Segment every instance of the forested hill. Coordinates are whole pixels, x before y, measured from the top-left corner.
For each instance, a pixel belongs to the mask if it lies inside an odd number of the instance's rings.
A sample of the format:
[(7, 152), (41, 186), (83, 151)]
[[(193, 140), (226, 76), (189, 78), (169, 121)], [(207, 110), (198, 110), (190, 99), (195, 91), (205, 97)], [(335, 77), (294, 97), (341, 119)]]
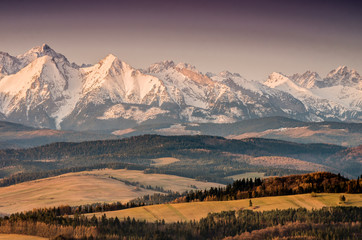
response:
[(51, 159), (59, 159), (80, 156), (97, 156), (106, 155), (110, 157), (125, 158), (161, 157), (176, 153), (195, 154), (201, 154), (219, 152), (225, 152), (239, 154), (246, 154), (254, 156), (287, 156), (300, 155), (329, 156), (346, 149), (345, 147), (335, 145), (323, 144), (302, 144), (278, 140), (256, 138), (252, 138), (240, 140), (231, 140), (220, 137), (208, 136), (172, 136), (145, 135), (119, 140), (109, 140), (93, 141), (77, 143), (69, 143), (61, 142), (28, 149), (20, 149), (16, 150), (12, 149), (0, 150), (0, 161), (13, 160), (28, 160)]
[[(144, 135), (117, 140), (102, 140), (77, 143), (61, 142), (28, 149), (8, 149), (0, 150), (0, 167), (14, 166), (32, 172), (55, 169), (91, 166), (106, 163), (117, 163), (121, 162), (141, 165), (147, 167), (152, 163), (152, 159), (163, 157), (174, 157), (182, 161), (156, 169), (158, 173), (172, 174), (194, 178), (201, 175), (209, 177), (214, 175), (220, 178), (248, 171), (259, 171), (266, 172), (266, 169), (276, 169), (273, 164), (268, 164), (272, 157), (294, 159), (290, 169), (298, 170), (294, 162), (302, 161), (307, 164), (316, 164), (325, 169), (353, 177), (361, 175), (361, 165), (360, 161), (362, 149), (357, 147), (352, 150), (353, 154), (348, 154), (349, 158), (344, 158), (345, 152), (350, 152), (348, 148), (336, 145), (324, 144), (302, 144), (285, 141), (259, 138), (251, 138), (239, 140), (233, 140), (220, 137), (199, 135), (195, 136), (174, 136)], [(261, 157), (257, 165), (252, 165), (249, 159)], [(216, 181), (211, 178), (205, 178), (211, 181)], [(293, 172), (284, 172), (288, 174)], [(280, 169), (284, 167), (276, 167)]]
[(178, 199), (174, 202), (208, 201), (213, 201), (232, 200), (258, 197), (277, 196), (310, 193), (362, 193), (362, 182), (359, 177), (355, 180), (349, 180), (344, 177), (343, 176), (327, 172), (317, 172), (312, 173), (299, 175), (293, 175), (281, 177), (271, 177), (263, 180), (259, 178), (237, 180), (223, 188), (211, 188), (208, 190), (200, 191), (193, 191)]

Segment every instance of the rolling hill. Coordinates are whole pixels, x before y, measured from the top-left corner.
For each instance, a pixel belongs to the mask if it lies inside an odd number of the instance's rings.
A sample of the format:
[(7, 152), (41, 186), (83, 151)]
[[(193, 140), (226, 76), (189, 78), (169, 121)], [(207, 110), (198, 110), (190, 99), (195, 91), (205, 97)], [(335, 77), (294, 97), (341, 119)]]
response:
[[(224, 177), (247, 172), (260, 171), (269, 172), (269, 175), (281, 174), (282, 169), (287, 169), (307, 171), (325, 170), (337, 172), (350, 176), (359, 176), (361, 171), (361, 148), (353, 148), (353, 157), (344, 159), (343, 164), (339, 152), (344, 151), (349, 151), (347, 147), (325, 144), (301, 144), (290, 142), (270, 139), (254, 138), (239, 140), (231, 140), (220, 137), (204, 136), (171, 136), (145, 135), (117, 140), (108, 140), (77, 143), (56, 143), (28, 149), (14, 149), (0, 150), (0, 164), (4, 173), (6, 169), (13, 168), (28, 171), (36, 171), (67, 168), (71, 167), (90, 166), (102, 163), (124, 162), (139, 165), (141, 169), (149, 172), (174, 174), (194, 178), (198, 177), (211, 181), (218, 181)], [(164, 166), (152, 166), (154, 158), (173, 157), (181, 160)], [(278, 166), (274, 168), (267, 162), (278, 160)], [(289, 171), (283, 174), (293, 173)]]
[(322, 122), (308, 122), (300, 121), (289, 118), (276, 116), (278, 117), (269, 117), (240, 121), (233, 123), (173, 123), (169, 124), (165, 123), (161, 124), (141, 124), (132, 128), (120, 130), (111, 130), (106, 132), (122, 137), (127, 137), (145, 134), (176, 135), (207, 135), (220, 136), (232, 139), (255, 138), (268, 138), (303, 143), (318, 143), (333, 144), (352, 147), (362, 144), (362, 123), (354, 123), (330, 121)]
[(266, 138), (303, 143), (317, 143), (334, 144), (349, 147), (353, 147), (362, 144), (362, 123), (333, 122), (305, 122), (283, 117), (267, 117), (250, 120), (245, 120), (233, 123), (184, 123), (140, 124), (132, 128), (128, 128), (121, 130), (111, 130), (95, 132), (87, 132), (65, 131), (30, 127), (10, 122), (0, 121), (0, 149), (11, 148), (25, 148), (38, 146), (55, 142), (76, 142), (96, 140), (116, 139), (147, 134), (170, 135), (209, 135), (226, 137), (230, 139), (257, 138)]
[[(355, 206), (362, 207), (362, 194), (345, 194), (347, 201), (345, 204), (340, 204), (339, 197), (342, 194), (322, 193), (315, 196), (313, 198), (311, 194), (306, 194), (286, 196), (282, 196), (255, 198), (252, 199), (252, 207), (249, 206), (249, 199), (226, 201), (220, 201), (198, 202), (187, 203), (167, 204), (147, 206), (127, 209), (123, 210), (97, 213), (95, 215), (99, 217), (105, 214), (108, 218), (112, 217), (122, 219), (128, 217), (151, 222), (164, 219), (167, 223), (198, 220), (205, 217), (210, 213), (235, 210), (246, 209), (258, 211), (265, 211), (277, 209), (281, 210), (284, 209), (294, 208), (319, 209), (326, 206)], [(92, 217), (95, 213), (86, 214), (86, 216)]]
[(69, 173), (53, 177), (30, 181), (6, 187), (0, 187), (0, 214), (9, 214), (21, 211), (27, 211), (36, 208), (52, 207), (56, 206), (65, 205), (75, 206), (95, 203), (99, 202), (103, 203), (120, 202), (124, 203), (135, 198), (156, 193), (165, 193), (168, 191), (176, 191), (181, 192), (198, 189), (201, 190), (224, 185), (216, 183), (196, 181), (194, 179), (162, 174), (145, 174), (141, 171), (120, 169), (121, 170), (103, 169), (102, 170), (86, 171), (74, 173)]

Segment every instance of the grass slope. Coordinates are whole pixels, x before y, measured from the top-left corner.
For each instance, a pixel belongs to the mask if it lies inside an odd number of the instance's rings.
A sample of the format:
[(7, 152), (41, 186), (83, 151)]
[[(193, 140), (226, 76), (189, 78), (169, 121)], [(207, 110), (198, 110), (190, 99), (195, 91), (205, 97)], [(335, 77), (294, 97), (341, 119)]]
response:
[(193, 185), (200, 189), (211, 188), (221, 184), (197, 181), (193, 179), (163, 174), (145, 174), (141, 171), (120, 169), (121, 170), (103, 169), (104, 170), (85, 171), (81, 172), (64, 174), (59, 176), (26, 182), (6, 187), (0, 188), (0, 213), (6, 214), (39, 208), (63, 205), (79, 205), (100, 202), (123, 202), (149, 194), (159, 193), (153, 190), (125, 184), (125, 181), (134, 182), (138, 181), (139, 184), (148, 185), (161, 187), (165, 190), (179, 191), (180, 192), (193, 189), (190, 185)]
[[(320, 193), (322, 194), (317, 194), (317, 197), (313, 197), (309, 194), (283, 196), (256, 198), (252, 199), (253, 206), (249, 208), (249, 199), (229, 201), (220, 201), (198, 202), (189, 203), (169, 204), (155, 205), (115, 211), (99, 213), (96, 213), (97, 218), (104, 214), (108, 217), (117, 217), (121, 219), (129, 216), (136, 219), (151, 221), (151, 222), (164, 219), (167, 223), (182, 221), (198, 220), (207, 216), (208, 213), (243, 209), (250, 209), (258, 211), (264, 211), (276, 209), (280, 209), (297, 208), (301, 207), (309, 209), (316, 208), (321, 208), (327, 206), (357, 206), (362, 207), (362, 194), (344, 194), (347, 200), (346, 203), (340, 204), (339, 199), (340, 194)], [(93, 216), (93, 212), (92, 214), (85, 214), (90, 217)]]
[(16, 239), (17, 240), (45, 240), (49, 238), (45, 238), (36, 236), (25, 235), (19, 234), (0, 234), (0, 240), (12, 240)]

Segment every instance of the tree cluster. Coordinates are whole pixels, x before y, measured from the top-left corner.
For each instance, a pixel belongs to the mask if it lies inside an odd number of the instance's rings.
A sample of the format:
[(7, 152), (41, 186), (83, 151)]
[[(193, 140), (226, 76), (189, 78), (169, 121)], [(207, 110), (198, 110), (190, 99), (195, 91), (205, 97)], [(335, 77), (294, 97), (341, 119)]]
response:
[(116, 218), (108, 218), (104, 215), (98, 218), (94, 216), (90, 218), (77, 215), (73, 217), (53, 216), (46, 218), (40, 214), (32, 215), (31, 213), (10, 215), (10, 217), (0, 218), (0, 233), (18, 233), (35, 235), (44, 237), (64, 239), (179, 239), (221, 239), (225, 237), (235, 237), (235, 239), (260, 239), (265, 235), (268, 240), (277, 237), (293, 236), (316, 237), (320, 239), (360, 239), (361, 235), (362, 207), (334, 207), (315, 210), (298, 209), (276, 210), (260, 212), (248, 210), (232, 211), (210, 214), (199, 221), (179, 222), (166, 224), (163, 220), (150, 223), (129, 218), (120, 219)]
[(209, 201), (220, 201), (242, 199), (258, 197), (288, 195), (308, 193), (322, 193), (362, 193), (362, 181), (359, 177), (355, 180), (349, 180), (339, 175), (327, 172), (317, 172), (300, 175), (294, 175), (282, 177), (273, 177), (262, 180), (260, 178), (250, 179), (244, 179), (235, 181), (224, 188), (212, 188), (203, 191), (199, 190), (189, 192), (184, 196), (174, 201), (176, 202)]

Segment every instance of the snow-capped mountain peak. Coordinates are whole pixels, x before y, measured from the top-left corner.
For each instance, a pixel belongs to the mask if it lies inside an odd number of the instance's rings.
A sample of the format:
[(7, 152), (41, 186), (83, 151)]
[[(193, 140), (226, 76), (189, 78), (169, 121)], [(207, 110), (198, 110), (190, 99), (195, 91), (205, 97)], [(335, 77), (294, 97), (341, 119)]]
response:
[(20, 63), (18, 59), (17, 58), (12, 56), (7, 53), (3, 52), (0, 52), (0, 80), (3, 76), (16, 73), (19, 69), (19, 65)]
[(266, 80), (264, 84), (272, 88), (283, 84), (290, 81), (290, 80), (287, 76), (282, 74), (283, 73), (276, 72), (272, 72), (269, 76), (267, 80)]
[(307, 96), (311, 95), (310, 91), (308, 89), (301, 87), (298, 85), (285, 75), (281, 73), (273, 72), (273, 73), (269, 75), (268, 79), (263, 83), (267, 86), (271, 88), (277, 89), (291, 94), (294, 96), (307, 95)]
[(84, 130), (119, 129), (121, 125), (128, 128), (144, 123), (199, 122), (229, 123), (245, 119), (270, 116), (284, 116), (304, 120), (325, 120), (334, 119), (354, 121), (361, 121), (362, 91), (358, 86), (362, 83), (360, 75), (356, 71), (343, 66), (331, 71), (324, 80), (315, 72), (308, 71), (304, 73), (288, 76), (281, 73), (273, 72), (264, 84), (243, 78), (240, 74), (224, 71), (217, 74), (211, 73), (204, 74), (191, 64), (166, 61), (155, 63), (145, 70), (137, 70), (111, 53), (94, 65), (81, 66), (71, 63), (61, 54), (55, 51), (44, 43), (42, 46), (36, 47), (17, 57), (0, 52), (0, 119), (38, 127)]
[(295, 74), (291, 76), (289, 76), (290, 79), (298, 85), (302, 87), (304, 87), (310, 89), (315, 87), (318, 86), (318, 82), (322, 81), (322, 79), (319, 75), (318, 73), (307, 70), (305, 73), (301, 74)]
[(221, 72), (217, 75), (224, 78), (236, 77), (240, 77), (242, 76), (238, 73), (232, 73), (226, 70), (225, 70)]
[(181, 62), (179, 63), (174, 67), (177, 69), (185, 69), (196, 72), (196, 73), (200, 73), (199, 72), (196, 68), (196, 67), (188, 63), (185, 63)]
[(362, 96), (362, 91), (357, 86), (359, 76), (357, 72), (350, 70), (347, 67), (343, 66), (332, 71), (323, 79), (317, 78), (317, 74), (311, 72), (301, 75), (294, 75), (290, 78), (282, 74), (272, 73), (264, 84), (272, 88), (275, 88), (282, 91), (290, 93), (295, 97), (304, 103), (304, 104), (309, 110), (314, 112), (318, 115), (328, 115), (333, 119), (334, 116), (338, 115), (340, 120), (344, 120), (352, 116), (356, 119), (361, 120)]
[(58, 62), (68, 62), (67, 58), (63, 55), (53, 50), (49, 45), (45, 44), (41, 45), (43, 46), (38, 46), (31, 49), (25, 53), (17, 56), (17, 59), (21, 62), (20, 67), (24, 67), (36, 59), (45, 56), (49, 56), (53, 58)]
[(174, 61), (170, 60), (167, 60), (152, 64), (149, 68), (145, 70), (145, 72), (154, 73), (158, 73), (164, 70), (166, 70), (172, 68), (172, 69), (175, 68), (176, 63), (175, 65)]
[(329, 72), (326, 77), (323, 81), (323, 84), (319, 87), (328, 87), (340, 85), (345, 86), (351, 86), (349, 87), (356, 86), (361, 87), (362, 85), (362, 77), (358, 74), (356, 70), (352, 69), (350, 69), (346, 66), (339, 66), (339, 67)]
[(112, 54), (109, 54), (98, 63), (90, 67), (81, 69), (85, 78), (83, 86), (83, 95), (91, 95), (91, 101), (97, 104), (103, 103), (105, 99), (110, 99), (111, 102), (119, 102), (139, 104), (144, 103), (159, 102), (160, 105), (162, 101), (156, 94), (150, 97), (152, 92), (160, 92), (164, 91), (163, 83), (158, 79), (156, 77), (145, 74), (122, 61)]

